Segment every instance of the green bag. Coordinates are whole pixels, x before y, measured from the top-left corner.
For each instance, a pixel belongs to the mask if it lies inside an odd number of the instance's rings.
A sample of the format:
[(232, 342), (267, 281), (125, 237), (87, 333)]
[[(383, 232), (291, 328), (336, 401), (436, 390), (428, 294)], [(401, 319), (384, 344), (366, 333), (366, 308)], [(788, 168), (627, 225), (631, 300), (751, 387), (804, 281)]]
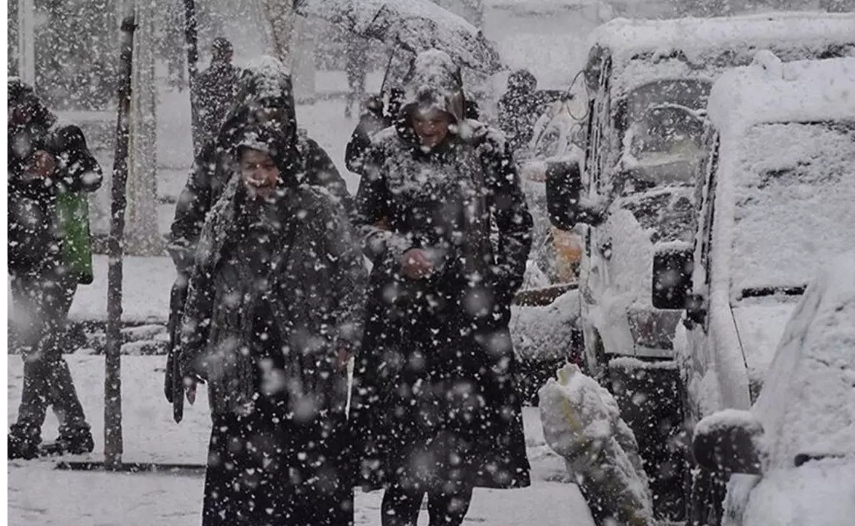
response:
[(56, 208), (59, 228), (62, 235), (62, 260), (76, 276), (80, 284), (91, 284), (94, 278), (92, 263), (92, 250), (89, 217), (89, 207), (86, 194), (79, 192), (60, 192), (57, 197), (57, 203)]

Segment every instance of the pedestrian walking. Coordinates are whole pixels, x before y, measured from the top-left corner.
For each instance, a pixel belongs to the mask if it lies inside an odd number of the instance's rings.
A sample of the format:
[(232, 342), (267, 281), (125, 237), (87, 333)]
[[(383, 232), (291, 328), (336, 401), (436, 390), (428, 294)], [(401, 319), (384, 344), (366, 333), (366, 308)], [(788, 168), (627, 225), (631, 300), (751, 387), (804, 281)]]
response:
[(180, 321), (186, 299), (188, 282), (200, 233), (207, 215), (221, 195), (228, 182), (237, 172), (237, 162), (232, 153), (236, 141), (246, 128), (261, 124), (277, 127), (290, 138), (288, 144), (293, 150), (287, 158), (294, 164), (294, 174), (301, 184), (323, 187), (350, 208), (350, 198), (345, 183), (326, 151), (296, 126), (296, 108), (290, 76), (281, 63), (271, 57), (263, 57), (247, 66), (242, 73), (237, 97), (216, 136), (207, 142), (197, 156), (185, 187), (179, 197), (170, 233), (169, 251), (175, 263), (178, 276), (171, 292), (169, 326), (170, 339), (165, 382), (165, 393), (168, 400), (173, 403), (173, 393), (181, 390), (174, 372), (173, 353)]
[(222, 37), (217, 37), (213, 42), (211, 50), (212, 56), (209, 67), (198, 75), (195, 88), (198, 117), (197, 129), (194, 138), (195, 152), (199, 152), (202, 145), (213, 139), (217, 134), (229, 110), (235, 102), (239, 85), (240, 69), (233, 65), (233, 47), (230, 41)]
[(363, 345), (356, 364), (356, 392), (353, 409), (354, 436), (361, 438), (362, 474), (368, 487), (385, 486), (381, 518), (384, 526), (415, 525), (423, 496), (427, 493), (430, 525), (461, 525), (468, 509), (474, 487), (513, 488), (530, 484), (519, 400), (513, 383), (516, 365), (508, 329), (511, 300), (522, 279), (529, 250), (532, 219), (527, 210), (514, 163), (500, 133), (466, 117), (460, 73), (447, 54), (433, 49), (418, 55), (405, 86), (404, 103), (393, 126), (373, 136), (357, 196), (356, 223), (373, 266), (370, 274)]
[(298, 156), (295, 134), (272, 126), (243, 129), (232, 150), (237, 171), (205, 222), (193, 271), (176, 358), (190, 403), (194, 402), (196, 381), (206, 381), (213, 422), (206, 473), (202, 525), (262, 525), (317, 526), (351, 524), (353, 515), (352, 486), (345, 411), (347, 396), (346, 362), (360, 347), (366, 270), (343, 204), (323, 189), (300, 183), (303, 164)]
[[(24, 362), (24, 382), (17, 418), (8, 435), (8, 457), (30, 459), (42, 453), (89, 453), (94, 447), (93, 439), (68, 366), (62, 355), (65, 322), (78, 284), (92, 283), (91, 243), (86, 193), (95, 191), (102, 182), (101, 169), (89, 150), (82, 132), (78, 126), (60, 124), (31, 87), (17, 79), (10, 79), (8, 87), (8, 202), (9, 270), (12, 280), (12, 328)], [(41, 445), (41, 431), (48, 407), (52, 407), (59, 421), (59, 436), (55, 444)]]

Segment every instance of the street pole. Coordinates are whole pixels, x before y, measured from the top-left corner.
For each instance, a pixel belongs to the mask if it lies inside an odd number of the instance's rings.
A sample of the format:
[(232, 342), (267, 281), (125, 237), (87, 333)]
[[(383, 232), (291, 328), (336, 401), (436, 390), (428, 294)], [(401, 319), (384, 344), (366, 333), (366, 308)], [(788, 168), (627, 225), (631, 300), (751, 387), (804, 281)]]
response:
[(185, 37), (188, 67), (188, 84), (190, 96), (191, 110), (191, 130), (194, 148), (194, 154), (199, 152), (201, 146), (199, 143), (198, 105), (196, 99), (196, 82), (198, 70), (198, 47), (197, 20), (195, 4), (195, 0), (184, 0), (185, 16)]
[(123, 448), (122, 425), (121, 374), (121, 337), (123, 258), (123, 239), (125, 223), (126, 191), (128, 169), (130, 125), (129, 121), (132, 90), (132, 66), (135, 19), (132, 14), (123, 19), (121, 27), (121, 45), (119, 67), (119, 101), (116, 134), (117, 135), (113, 171), (110, 233), (108, 247), (108, 274), (105, 376), (104, 453), (106, 470), (115, 471), (121, 469)]

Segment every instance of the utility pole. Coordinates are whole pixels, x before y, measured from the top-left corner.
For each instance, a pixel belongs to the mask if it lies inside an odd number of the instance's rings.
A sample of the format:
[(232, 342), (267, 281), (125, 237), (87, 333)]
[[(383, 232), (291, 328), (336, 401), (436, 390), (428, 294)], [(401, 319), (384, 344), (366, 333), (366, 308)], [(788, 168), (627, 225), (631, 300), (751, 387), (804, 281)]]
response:
[(183, 0), (185, 16), (184, 18), (185, 38), (185, 42), (187, 54), (188, 80), (191, 108), (191, 128), (192, 140), (194, 148), (194, 156), (199, 153), (201, 146), (199, 134), (198, 110), (196, 82), (198, 71), (198, 47), (197, 16), (195, 0)]
[(104, 439), (105, 469), (112, 471), (121, 470), (123, 449), (121, 379), (121, 336), (124, 229), (125, 225), (126, 185), (128, 174), (130, 131), (130, 112), (132, 93), (132, 78), (135, 20), (132, 13), (123, 19), (121, 26), (119, 105), (116, 130), (117, 134), (112, 181), (111, 223), (108, 250), (107, 331), (106, 329)]

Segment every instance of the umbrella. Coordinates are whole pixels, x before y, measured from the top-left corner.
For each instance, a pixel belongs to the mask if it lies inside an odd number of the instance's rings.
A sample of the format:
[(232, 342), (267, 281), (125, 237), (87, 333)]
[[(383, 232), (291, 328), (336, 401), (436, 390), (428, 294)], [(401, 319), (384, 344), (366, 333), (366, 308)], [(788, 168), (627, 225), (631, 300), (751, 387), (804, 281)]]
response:
[(427, 0), (296, 0), (295, 10), (300, 15), (325, 19), (361, 36), (379, 40), (394, 49), (402, 48), (414, 53), (433, 48), (445, 51), (460, 65), (490, 74), (500, 70), (502, 65), (496, 50), (477, 28), (462, 18)]

